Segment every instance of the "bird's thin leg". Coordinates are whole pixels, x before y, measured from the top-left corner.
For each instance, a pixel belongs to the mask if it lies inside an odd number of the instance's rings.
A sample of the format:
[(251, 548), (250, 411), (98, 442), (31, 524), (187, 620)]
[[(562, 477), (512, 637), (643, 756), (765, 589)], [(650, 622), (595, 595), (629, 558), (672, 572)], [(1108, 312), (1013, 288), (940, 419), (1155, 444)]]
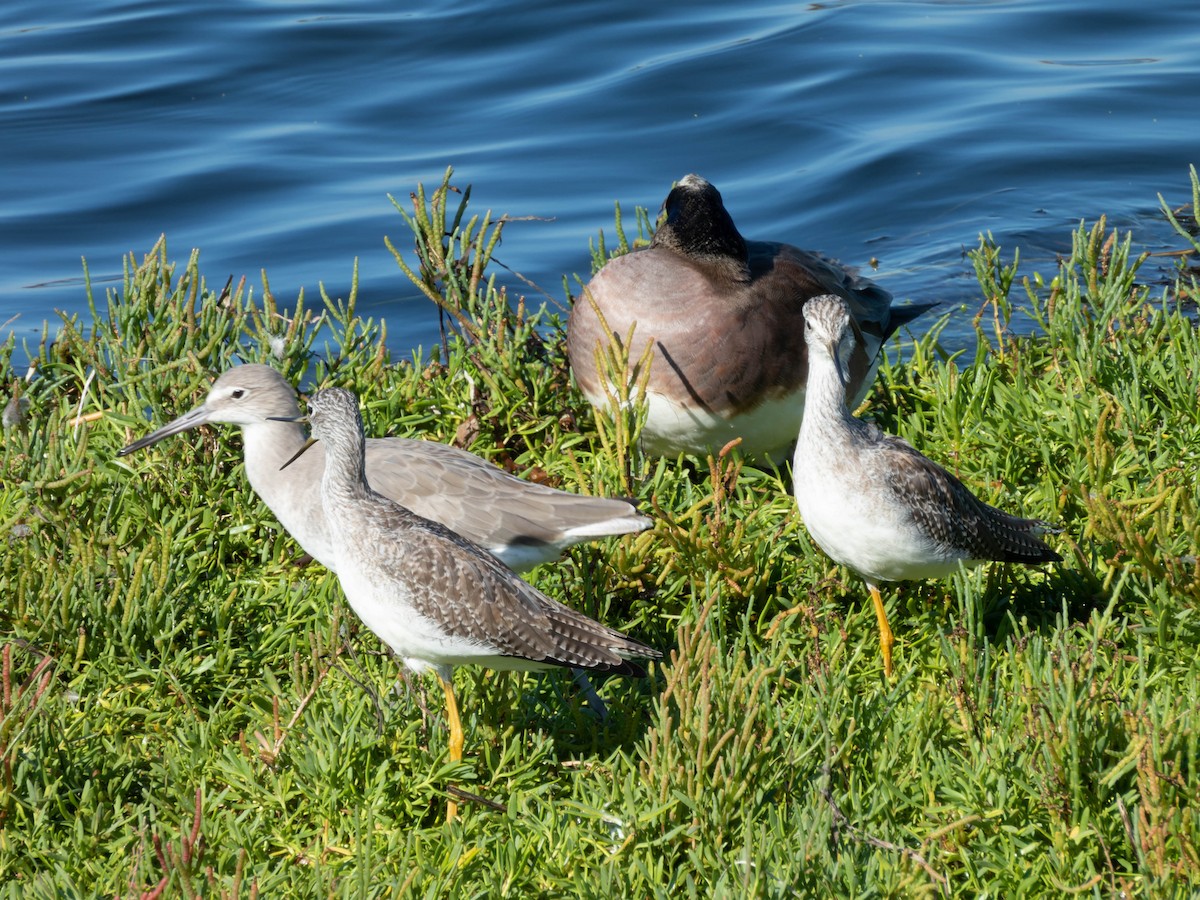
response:
[(585, 670), (576, 668), (572, 670), (573, 678), (577, 686), (583, 694), (589, 705), (599, 721), (603, 722), (607, 720), (608, 716), (607, 706), (597, 692)]
[[(449, 755), (452, 762), (461, 762), (464, 740), (460, 717), (452, 681), (452, 676), (438, 671), (438, 678), (444, 690), (449, 731)], [(447, 800), (447, 824), (456, 818), (458, 806), (456, 800), (451, 799)]]
[(880, 633), (880, 647), (884, 665), (885, 676), (890, 677), (892, 673), (892, 647), (894, 643), (894, 637), (888, 621), (884, 605), (878, 588), (874, 585), (868, 585), (877, 617)]

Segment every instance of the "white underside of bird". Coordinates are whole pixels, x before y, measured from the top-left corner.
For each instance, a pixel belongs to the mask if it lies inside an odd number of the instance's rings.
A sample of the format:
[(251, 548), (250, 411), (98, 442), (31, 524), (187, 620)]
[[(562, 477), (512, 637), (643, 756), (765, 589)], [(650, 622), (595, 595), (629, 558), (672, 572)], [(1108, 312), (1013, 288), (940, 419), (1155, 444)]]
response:
[[(361, 570), (354, 559), (340, 554), (338, 560), (339, 577), (350, 606), (368, 628), (402, 659), (407, 667), (417, 672), (444, 665), (481, 664), (494, 668), (520, 668), (501, 665), (506, 658), (496, 655), (493, 649), (472, 640), (448, 633), (436, 623), (419, 612), (414, 596), (406, 592), (391, 590), (385, 595), (380, 593), (369, 577), (360, 577)], [(512, 660), (516, 664), (524, 661)]]
[(813, 540), (833, 560), (854, 570), (871, 584), (945, 577), (973, 561), (948, 553), (918, 528), (904, 526), (908, 516), (902, 504), (882, 502), (878, 492), (847, 490), (846, 482), (830, 480), (825, 474), (840, 469), (850, 457), (848, 449), (837, 444), (811, 441), (798, 448), (793, 470), (795, 495), (799, 513)]
[(652, 455), (667, 455), (680, 445), (706, 446), (715, 453), (732, 440), (741, 437), (743, 446), (750, 448), (784, 445), (794, 438), (803, 408), (803, 398), (788, 396), (764, 401), (753, 409), (731, 418), (694, 405), (680, 404), (662, 394), (646, 392), (647, 424), (642, 430), (641, 437), (645, 451)]
[[(664, 394), (648, 390), (646, 394), (646, 422), (641, 433), (642, 448), (650, 455), (670, 455), (680, 446), (706, 446), (715, 454), (731, 441), (740, 438), (744, 454), (754, 457), (762, 456), (755, 448), (776, 447), (784, 448), (767, 456), (777, 464), (787, 458), (787, 450), (795, 439), (803, 417), (804, 391), (766, 399), (752, 409), (733, 415), (716, 412), (692, 403), (682, 404)], [(878, 363), (873, 363), (864, 385), (873, 383)], [(856, 405), (862, 398), (854, 398)]]

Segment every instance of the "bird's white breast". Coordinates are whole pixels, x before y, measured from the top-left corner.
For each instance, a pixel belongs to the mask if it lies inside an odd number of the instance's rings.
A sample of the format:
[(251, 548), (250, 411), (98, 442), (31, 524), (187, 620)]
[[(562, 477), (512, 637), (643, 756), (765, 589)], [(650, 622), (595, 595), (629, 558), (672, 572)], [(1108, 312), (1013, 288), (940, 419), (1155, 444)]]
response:
[(430, 665), (455, 664), (479, 660), (493, 650), (475, 641), (454, 635), (421, 611), (421, 588), (418, 572), (407, 578), (396, 578), (395, 573), (375, 564), (371, 542), (337, 545), (335, 555), (339, 580), (352, 609), (373, 632), (412, 668), (418, 670)]
[(805, 444), (798, 447), (794, 464), (794, 488), (798, 509), (806, 527), (816, 544), (834, 560), (856, 571), (871, 583), (944, 577), (957, 570), (960, 560), (948, 557), (916, 525), (903, 507), (893, 499), (888, 488), (856, 470), (857, 456), (836, 447), (822, 447)]

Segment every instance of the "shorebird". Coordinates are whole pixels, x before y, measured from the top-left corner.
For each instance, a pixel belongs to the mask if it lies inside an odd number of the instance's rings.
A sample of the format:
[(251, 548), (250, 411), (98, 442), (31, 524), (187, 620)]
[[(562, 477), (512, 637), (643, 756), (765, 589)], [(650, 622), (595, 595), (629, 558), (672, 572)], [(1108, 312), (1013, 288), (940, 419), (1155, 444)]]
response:
[(806, 407), (793, 460), (794, 491), (800, 515), (815, 543), (833, 560), (857, 572), (867, 583), (877, 617), (885, 674), (891, 675), (893, 638), (878, 586), (882, 582), (946, 577), (963, 566), (993, 561), (1039, 564), (1062, 560), (1038, 535), (1051, 530), (1046, 522), (1013, 516), (976, 498), (960, 480), (902, 440), (854, 417), (847, 405), (848, 379), (845, 366), (850, 352), (851, 316), (843, 299), (830, 295), (811, 299), (805, 306), (809, 367)]
[(858, 343), (850, 360), (851, 395), (860, 402), (875, 376), (879, 348), (897, 330), (936, 304), (892, 307), (892, 296), (878, 285), (818, 253), (782, 243), (744, 240), (715, 187), (694, 173), (681, 179), (664, 200), (665, 217), (648, 247), (608, 260), (575, 301), (568, 320), (567, 353), (580, 389), (593, 405), (605, 405), (604, 372), (597, 367), (597, 347), (625, 339), (636, 322), (629, 358), (639, 360), (648, 343), (654, 344), (647, 391), (647, 417), (642, 433), (643, 448), (652, 455), (705, 454), (741, 436), (743, 453), (752, 458), (784, 459), (795, 440), (803, 411), (807, 367), (803, 307), (815, 295), (836, 294), (848, 302)]
[[(354, 393), (333, 387), (314, 394), (307, 407), (312, 439), (325, 447), (321, 495), (337, 574), (347, 601), (364, 623), (416, 673), (433, 668), (444, 691), (449, 729), (449, 755), (452, 762), (462, 759), (463, 734), (451, 672), (455, 665), (475, 664), (501, 670), (536, 670), (558, 667), (640, 676), (646, 672), (634, 659), (658, 659), (662, 654), (567, 607), (537, 591), (476, 544), (436, 522), (420, 516), (374, 490), (370, 484), (363, 425)], [(446, 819), (456, 816), (456, 802), (449, 800)]]
[[(493, 553), (513, 569), (524, 570), (555, 559), (570, 545), (607, 536), (643, 531), (653, 523), (626, 501), (577, 495), (525, 481), (472, 454), (438, 442), (400, 438), (368, 439), (365, 452), (369, 477), (376, 490), (422, 516), (438, 521)], [(245, 468), (251, 486), (305, 552), (332, 570), (337, 566), (319, 493), (325, 461), (320, 445), (283, 472), (280, 468), (307, 440), (301, 425), (276, 419), (297, 415), (297, 392), (277, 371), (263, 364), (232, 367), (217, 378), (203, 404), (117, 452), (120, 457), (151, 445), (167, 437), (209, 423), (226, 423), (242, 426)]]

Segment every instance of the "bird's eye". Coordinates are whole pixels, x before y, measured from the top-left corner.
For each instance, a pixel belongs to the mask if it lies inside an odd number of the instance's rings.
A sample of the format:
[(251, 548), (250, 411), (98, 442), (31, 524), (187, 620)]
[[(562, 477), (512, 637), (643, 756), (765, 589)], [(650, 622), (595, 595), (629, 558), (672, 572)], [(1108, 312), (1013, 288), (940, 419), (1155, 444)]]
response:
[(244, 389), (236, 389), (232, 392), (231, 397), (236, 400), (241, 400), (245, 393)]

